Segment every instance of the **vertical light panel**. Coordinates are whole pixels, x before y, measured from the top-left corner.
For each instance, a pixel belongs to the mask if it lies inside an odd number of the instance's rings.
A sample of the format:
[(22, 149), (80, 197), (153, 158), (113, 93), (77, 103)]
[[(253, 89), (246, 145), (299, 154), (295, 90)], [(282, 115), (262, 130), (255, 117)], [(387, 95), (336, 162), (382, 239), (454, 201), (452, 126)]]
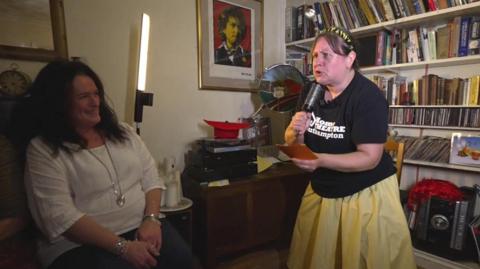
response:
[(138, 67), (137, 86), (137, 90), (145, 91), (146, 80), (148, 51), (150, 22), (150, 16), (144, 13), (142, 15), (141, 32), (140, 49)]

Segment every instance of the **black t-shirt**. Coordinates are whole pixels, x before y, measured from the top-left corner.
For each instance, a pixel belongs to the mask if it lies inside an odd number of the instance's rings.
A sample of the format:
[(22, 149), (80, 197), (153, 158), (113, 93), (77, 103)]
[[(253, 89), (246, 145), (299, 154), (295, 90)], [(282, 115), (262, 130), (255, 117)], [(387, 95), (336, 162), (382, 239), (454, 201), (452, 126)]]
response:
[[(305, 143), (313, 152), (338, 154), (355, 152), (358, 144), (376, 143), (380, 144), (386, 141), (388, 122), (388, 104), (378, 87), (368, 79), (356, 72), (354, 78), (344, 91), (332, 101), (324, 105), (316, 104), (312, 113), (310, 126), (305, 134)], [(322, 197), (333, 198), (349, 196), (390, 176), (396, 172), (391, 156), (384, 152), (378, 165), (370, 170), (359, 172), (342, 172), (324, 168), (319, 168), (314, 171), (311, 183), (313, 190)], [(303, 103), (310, 87), (306, 87), (299, 100), (299, 105)]]

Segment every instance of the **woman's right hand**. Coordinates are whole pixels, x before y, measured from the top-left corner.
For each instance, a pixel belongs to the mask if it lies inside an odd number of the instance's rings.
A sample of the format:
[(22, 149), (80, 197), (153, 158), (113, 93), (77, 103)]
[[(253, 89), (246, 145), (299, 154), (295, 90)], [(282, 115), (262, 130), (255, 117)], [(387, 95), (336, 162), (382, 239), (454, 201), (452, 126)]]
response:
[(305, 112), (303, 111), (299, 111), (301, 112), (296, 112), (291, 121), (289, 125), (298, 135), (303, 135), (307, 129), (308, 127), (310, 117), (310, 113)]
[(152, 268), (156, 266), (157, 264), (156, 256), (160, 255), (156, 250), (154, 246), (148, 242), (140, 241), (129, 241), (128, 243), (126, 252), (121, 256), (130, 263), (136, 268), (141, 269)]
[(309, 113), (303, 111), (299, 112), (298, 112), (293, 116), (291, 121), (284, 134), (285, 142), (290, 145), (292, 144), (299, 143), (303, 143), (304, 139), (303, 136), (307, 129), (310, 121), (309, 122), (310, 117), (310, 113)]

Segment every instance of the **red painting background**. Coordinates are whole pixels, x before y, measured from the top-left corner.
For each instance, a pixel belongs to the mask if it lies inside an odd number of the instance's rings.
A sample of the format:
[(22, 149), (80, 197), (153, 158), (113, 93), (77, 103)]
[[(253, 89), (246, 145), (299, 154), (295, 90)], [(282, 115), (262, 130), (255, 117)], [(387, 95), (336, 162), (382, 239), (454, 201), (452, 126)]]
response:
[[(218, 32), (218, 18), (221, 13), (225, 8), (229, 8), (236, 5), (216, 0), (213, 0), (213, 20), (214, 26), (213, 24), (214, 38), (214, 48), (218, 48), (222, 42), (220, 34)], [(241, 46), (247, 51), (251, 51), (251, 26), (252, 28), (251, 21), (251, 10), (242, 7), (236, 6), (239, 7), (245, 18), (246, 32), (244, 40), (241, 42)]]

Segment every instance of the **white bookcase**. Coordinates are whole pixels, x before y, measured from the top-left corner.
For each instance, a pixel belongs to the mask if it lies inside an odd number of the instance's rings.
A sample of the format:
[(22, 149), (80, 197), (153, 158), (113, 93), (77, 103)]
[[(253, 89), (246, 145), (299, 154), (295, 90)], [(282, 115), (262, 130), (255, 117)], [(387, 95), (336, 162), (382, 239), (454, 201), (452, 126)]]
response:
[[(480, 74), (480, 55), (469, 56), (410, 63), (362, 68), (361, 72), (366, 75), (373, 74), (398, 74), (406, 77), (410, 81), (421, 78), (424, 74), (435, 74), (447, 78), (452, 78), (456, 77), (465, 78)], [(470, 186), (476, 183), (480, 185), (480, 168), (448, 164), (442, 164), (411, 160), (405, 160), (402, 175), (401, 189), (408, 189), (419, 180), (423, 178), (434, 178), (448, 180), (460, 186)], [(480, 1), (472, 3), (411, 16), (354, 29), (350, 31), (356, 38), (371, 35), (383, 29), (398, 29), (414, 27), (420, 25), (432, 25), (444, 24), (455, 16), (480, 15)], [(480, 135), (480, 128), (447, 127), (431, 126), (393, 125), (389, 126), (400, 135), (415, 136), (425, 136), (430, 135), (450, 138), (452, 133), (457, 132), (474, 135)], [(418, 265), (425, 269), (434, 268), (480, 268), (477, 262), (456, 262), (445, 259), (420, 250), (415, 251)], [(298, 52), (302, 50), (307, 53), (315, 38), (300, 40), (286, 43), (286, 51), (293, 51)], [(316, 1), (286, 0), (286, 7), (298, 6), (304, 4), (311, 4)]]

